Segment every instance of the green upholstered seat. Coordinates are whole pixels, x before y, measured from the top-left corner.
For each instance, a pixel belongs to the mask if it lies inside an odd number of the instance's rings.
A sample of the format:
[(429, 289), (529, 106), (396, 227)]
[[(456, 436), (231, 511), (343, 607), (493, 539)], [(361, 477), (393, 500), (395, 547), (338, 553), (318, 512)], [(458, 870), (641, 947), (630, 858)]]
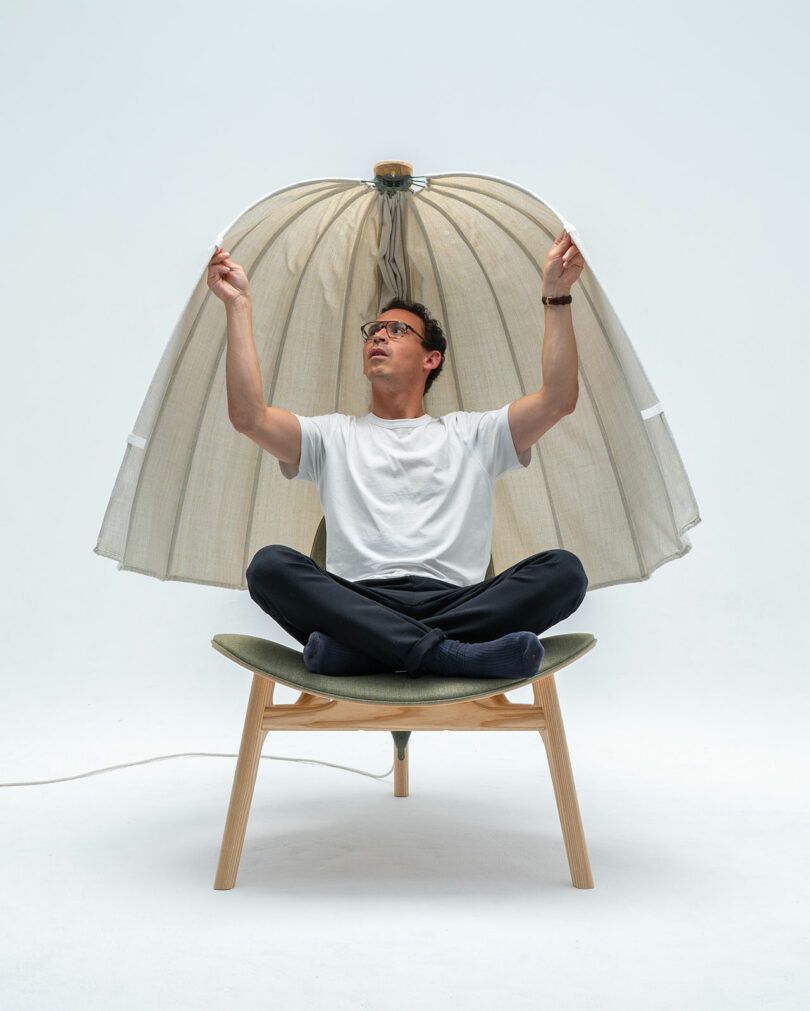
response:
[(462, 701), (511, 690), (564, 667), (591, 648), (595, 640), (591, 634), (572, 633), (541, 638), (546, 652), (536, 675), (522, 679), (482, 678), (450, 678), (427, 676), (412, 678), (405, 673), (332, 677), (309, 672), (304, 665), (301, 652), (262, 638), (238, 634), (218, 634), (212, 641), (213, 647), (232, 660), (256, 673), (266, 675), (278, 682), (299, 690), (327, 698), (383, 704), (420, 705)]

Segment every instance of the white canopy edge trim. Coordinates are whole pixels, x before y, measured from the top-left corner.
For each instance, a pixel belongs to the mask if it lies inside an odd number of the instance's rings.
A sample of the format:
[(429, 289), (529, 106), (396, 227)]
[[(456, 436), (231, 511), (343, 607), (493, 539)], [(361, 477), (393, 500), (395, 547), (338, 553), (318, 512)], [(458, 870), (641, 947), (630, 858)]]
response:
[(545, 200), (537, 194), (525, 187), (510, 180), (500, 177), (478, 173), (461, 171), (457, 172), (425, 173), (426, 179), (438, 179), (452, 176), (484, 179), (495, 182), (504, 183), (517, 189), (530, 196), (545, 206), (562, 222), (565, 229), (582, 253), (593, 274), (589, 256), (581, 241), (581, 237), (577, 228)]
[[(545, 200), (531, 190), (509, 179), (485, 174), (466, 171), (425, 173), (418, 178), (439, 179), (443, 177), (463, 177), (484, 179), (509, 185), (525, 193), (546, 206), (562, 223), (583, 254), (586, 260), (590, 259), (582, 243), (577, 228)], [(269, 192), (249, 204), (223, 229), (219, 233), (214, 243), (209, 247), (211, 254), (219, 246), (225, 235), (247, 212), (269, 198), (293, 189), (318, 183), (364, 185), (364, 180), (346, 177), (323, 177), (301, 180)]]
[[(453, 176), (485, 179), (496, 182), (505, 183), (527, 194), (546, 206), (562, 223), (585, 257), (589, 262), (589, 257), (582, 243), (577, 228), (545, 200), (532, 191), (509, 179), (485, 174), (466, 171), (427, 173), (418, 176), (427, 180)], [(220, 231), (214, 243), (208, 247), (211, 255), (218, 248), (227, 232), (250, 210), (269, 198), (293, 189), (319, 183), (364, 185), (365, 180), (346, 177), (322, 177), (301, 180), (269, 192), (247, 205), (225, 228)]]
[(333, 178), (316, 178), (299, 181), (269, 192), (248, 205), (223, 229), (219, 233), (214, 243), (209, 248), (210, 255), (220, 246), (225, 235), (246, 213), (269, 198), (293, 189), (317, 183), (333, 183), (338, 184), (345, 183), (355, 185), (362, 185), (362, 180), (350, 178), (335, 177)]
[(646, 409), (640, 411), (642, 419), (646, 420), (663, 413), (664, 408), (660, 402)]
[(127, 443), (141, 449), (145, 448), (147, 439), (131, 433), (127, 437)]

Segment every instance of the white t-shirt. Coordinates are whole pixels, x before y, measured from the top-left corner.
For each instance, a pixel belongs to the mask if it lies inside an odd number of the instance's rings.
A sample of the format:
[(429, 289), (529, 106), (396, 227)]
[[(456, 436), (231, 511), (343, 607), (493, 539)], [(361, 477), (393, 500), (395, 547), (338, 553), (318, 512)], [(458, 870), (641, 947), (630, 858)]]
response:
[(437, 579), (466, 586), (484, 579), (491, 549), (494, 480), (507, 472), (530, 462), (530, 451), (517, 457), (505, 407), (489, 412), (455, 412), (436, 418), (426, 414), (414, 419), (387, 420), (370, 413), (361, 418), (339, 414), (299, 418), (302, 436), (300, 467), (280, 464), (284, 476), (316, 482), (326, 522), (327, 544), (326, 569), (351, 581), (414, 575)]

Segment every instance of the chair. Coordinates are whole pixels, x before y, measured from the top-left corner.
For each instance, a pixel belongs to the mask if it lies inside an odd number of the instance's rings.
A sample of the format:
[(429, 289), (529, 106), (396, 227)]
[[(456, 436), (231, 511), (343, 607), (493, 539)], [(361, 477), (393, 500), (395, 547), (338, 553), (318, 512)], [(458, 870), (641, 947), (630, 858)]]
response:
[[(541, 638), (546, 652), (536, 675), (524, 680), (423, 677), (413, 679), (397, 674), (332, 677), (311, 673), (305, 668), (301, 652), (261, 638), (235, 634), (219, 634), (211, 641), (214, 649), (254, 673), (215, 880), (215, 889), (231, 889), (235, 884), (262, 747), (269, 730), (388, 730), (394, 738), (394, 796), (408, 797), (408, 743), (412, 730), (482, 730), (539, 731), (545, 746), (573, 885), (581, 889), (594, 887), (556, 689), (554, 674), (591, 650), (597, 641), (590, 634), (565, 634)], [(311, 557), (324, 569), (326, 544), (325, 524), (322, 519), (313, 543)], [(272, 702), (276, 682), (297, 689), (301, 694), (293, 704), (279, 705)], [(530, 704), (517, 704), (506, 698), (506, 692), (531, 683), (535, 700)], [(494, 574), (491, 560), (487, 577)]]

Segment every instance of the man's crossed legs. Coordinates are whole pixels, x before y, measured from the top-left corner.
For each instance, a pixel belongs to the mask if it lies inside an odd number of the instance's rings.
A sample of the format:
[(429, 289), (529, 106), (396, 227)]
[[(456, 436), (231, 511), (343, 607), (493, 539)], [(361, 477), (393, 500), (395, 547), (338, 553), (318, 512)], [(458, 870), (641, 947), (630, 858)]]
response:
[(588, 580), (580, 560), (567, 550), (551, 550), (528, 557), (496, 576), (476, 584), (461, 587), (434, 579), (414, 576), (353, 582), (321, 569), (311, 558), (284, 545), (271, 545), (258, 550), (245, 573), (251, 598), (296, 640), (305, 645), (305, 664), (323, 674), (354, 674), (404, 669), (412, 678), (427, 673), (460, 676), (528, 677), (539, 665), (543, 652), (537, 636), (575, 611), (584, 600)]

